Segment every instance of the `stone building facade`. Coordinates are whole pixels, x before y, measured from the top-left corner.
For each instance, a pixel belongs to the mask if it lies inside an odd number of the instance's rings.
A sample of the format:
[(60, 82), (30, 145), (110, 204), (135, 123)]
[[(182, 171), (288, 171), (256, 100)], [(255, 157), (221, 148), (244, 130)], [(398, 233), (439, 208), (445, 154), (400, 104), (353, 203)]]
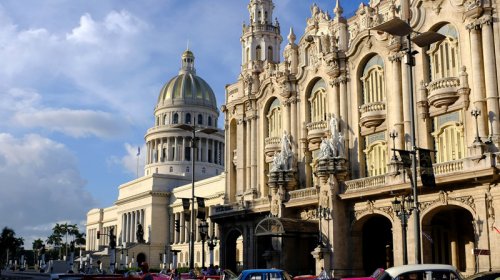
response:
[[(242, 268), (279, 267), (296, 274), (318, 273), (322, 266), (337, 277), (369, 274), (376, 268), (403, 264), (403, 227), (393, 201), (419, 200), (417, 210), (411, 202), (405, 206), (409, 213), (407, 233), (408, 263), (451, 263), (465, 274), (500, 268), (500, 232), (497, 228), (495, 210), (500, 208), (500, 189), (498, 183), (500, 132), (499, 112), (500, 44), (500, 27), (498, 21), (498, 0), (372, 0), (367, 4), (360, 4), (353, 17), (345, 18), (340, 0), (335, 1), (332, 14), (313, 4), (304, 34), (298, 39), (291, 28), (281, 59), (280, 53), (282, 38), (279, 23), (273, 16), (273, 0), (250, 0), (248, 7), (250, 21), (242, 27), (242, 68), (237, 81), (226, 87), (226, 103), (221, 107), (225, 117), (225, 203), (214, 208), (210, 218), (218, 224), (221, 243), (221, 266), (234, 269), (240, 268), (235, 260), (238, 239), (243, 241)], [(416, 147), (431, 150), (436, 186), (424, 185), (417, 168), (417, 196), (413, 195), (410, 177), (413, 168), (407, 168), (398, 150), (412, 150), (412, 129), (415, 128)], [(406, 36), (393, 36), (376, 28), (399, 17), (417, 33), (432, 31), (444, 35), (443, 40), (421, 48), (412, 43), (414, 66), (408, 66)]]

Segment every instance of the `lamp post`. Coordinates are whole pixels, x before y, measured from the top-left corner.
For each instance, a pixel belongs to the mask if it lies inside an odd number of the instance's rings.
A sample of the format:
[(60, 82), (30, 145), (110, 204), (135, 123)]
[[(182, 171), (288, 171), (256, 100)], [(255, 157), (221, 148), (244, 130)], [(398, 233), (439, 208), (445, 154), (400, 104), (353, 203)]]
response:
[(214, 249), (217, 245), (217, 238), (214, 233), (213, 231), (212, 234), (208, 239), (207, 244), (209, 248), (210, 260), (210, 266), (213, 266), (214, 264)]
[(397, 131), (394, 130), (389, 133), (389, 137), (392, 138), (393, 146), (393, 154), (391, 160), (392, 161), (397, 161), (398, 159), (395, 153), (396, 152), (395, 147), (395, 138), (399, 137), (398, 136), (398, 135)]
[(397, 196), (392, 203), (394, 211), (399, 218), (401, 222), (402, 232), (402, 240), (403, 260), (404, 265), (408, 264), (407, 247), (407, 221), (411, 214), (412, 206), (412, 200), (410, 196), (402, 195), (401, 201), (397, 200)]
[(412, 27), (406, 22), (399, 18), (396, 17), (371, 29), (382, 31), (394, 36), (406, 37), (407, 44), (406, 53), (406, 62), (408, 69), (409, 91), (409, 107), (410, 113), (411, 139), (412, 169), (411, 184), (413, 195), (414, 227), (415, 243), (415, 263), (417, 264), (421, 263), (421, 253), (420, 218), (417, 187), (417, 177), (416, 154), (418, 149), (416, 145), (416, 130), (414, 109), (413, 68), (415, 65), (414, 55), (418, 53), (417, 51), (412, 51), (412, 42), (422, 48), (447, 38), (444, 35), (431, 31), (420, 33), (412, 37), (411, 35), (414, 31)]
[(477, 117), (481, 115), (481, 111), (479, 109), (475, 108), (476, 109), (471, 110), (471, 115), (475, 118), (476, 130), (476, 135), (473, 143), (477, 143), (478, 144), (482, 143), (482, 142), (479, 136), (478, 126), (478, 122)]
[(204, 220), (202, 220), (199, 225), (199, 230), (202, 243), (202, 268), (206, 267), (205, 266), (205, 241), (207, 237), (208, 231), (208, 223)]
[(211, 134), (216, 132), (219, 130), (212, 128), (207, 128), (197, 129), (195, 125), (185, 124), (180, 124), (172, 127), (178, 128), (192, 133), (191, 143), (191, 147), (192, 155), (191, 153), (192, 171), (192, 184), (190, 222), (189, 257), (189, 268), (190, 270), (194, 269), (194, 241), (195, 235), (194, 231), (196, 226), (195, 225), (195, 217), (194, 213), (195, 207), (195, 171), (196, 147), (196, 133), (200, 133)]

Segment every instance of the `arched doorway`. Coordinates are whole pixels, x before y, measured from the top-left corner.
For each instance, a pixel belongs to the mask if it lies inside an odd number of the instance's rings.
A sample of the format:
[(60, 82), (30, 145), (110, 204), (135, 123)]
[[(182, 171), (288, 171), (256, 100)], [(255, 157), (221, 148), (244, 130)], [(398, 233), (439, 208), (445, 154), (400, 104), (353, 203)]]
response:
[(473, 224), (474, 219), (471, 213), (467, 210), (458, 206), (446, 205), (435, 209), (423, 218), (423, 232), (422, 237), (424, 262), (431, 263), (437, 263), (454, 265), (461, 272), (474, 271), (475, 262), (474, 257), (471, 253), (474, 248), (475, 238)]
[(224, 254), (225, 254), (225, 268), (229, 269), (237, 274), (241, 270), (241, 266), (243, 263), (243, 259), (242, 259), (244, 247), (243, 244), (243, 240), (241, 232), (236, 229), (232, 229), (227, 235), (226, 238)]
[(393, 266), (393, 246), (392, 225), (389, 219), (381, 215), (373, 215), (366, 220), (363, 224), (361, 232), (362, 246), (362, 255), (364, 272), (366, 276), (370, 275), (378, 268), (385, 268)]
[(142, 263), (146, 261), (146, 255), (143, 253), (138, 253), (137, 256), (137, 267), (140, 267)]

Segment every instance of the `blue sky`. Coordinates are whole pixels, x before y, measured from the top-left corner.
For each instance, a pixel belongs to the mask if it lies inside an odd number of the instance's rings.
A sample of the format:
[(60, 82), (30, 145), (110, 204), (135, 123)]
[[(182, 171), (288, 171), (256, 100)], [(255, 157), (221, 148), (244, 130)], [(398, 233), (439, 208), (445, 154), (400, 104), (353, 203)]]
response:
[[(117, 197), (117, 186), (136, 177), (136, 148), (144, 145), (144, 133), (154, 124), (153, 111), (161, 86), (177, 74), (180, 67), (180, 56), (187, 46), (195, 53), (197, 74), (208, 82), (216, 94), (219, 108), (224, 102), (224, 86), (236, 80), (240, 69), (241, 57), (240, 35), (243, 22), (248, 22), (247, 0), (37, 0), (1, 0), (0, 5), (0, 121), (0, 227), (9, 226), (26, 241), (25, 247), (30, 248), (32, 240), (38, 238), (45, 240), (56, 222), (78, 223), (83, 231), (86, 214), (91, 208), (111, 206)], [(313, 3), (332, 14), (336, 0), (275, 0), (274, 16), (279, 20), (285, 45), (288, 32), (291, 25), (299, 38), (302, 34)], [(344, 14), (351, 15), (362, 1), (356, 0), (341, 0)], [(139, 158), (143, 173), (143, 154)], [(223, 127), (221, 114), (218, 126)]]

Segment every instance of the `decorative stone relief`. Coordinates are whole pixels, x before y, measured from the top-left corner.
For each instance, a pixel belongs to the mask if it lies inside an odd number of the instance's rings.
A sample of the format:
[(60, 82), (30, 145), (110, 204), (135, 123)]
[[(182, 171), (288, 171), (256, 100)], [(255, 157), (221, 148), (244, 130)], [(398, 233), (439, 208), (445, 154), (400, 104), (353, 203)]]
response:
[(423, 211), (431, 206), (438, 205), (447, 205), (452, 201), (460, 203), (458, 204), (463, 204), (468, 206), (475, 211), (476, 208), (474, 199), (472, 196), (450, 197), (449, 196), (447, 192), (441, 190), (438, 195), (439, 196), (435, 199), (430, 201), (420, 202), (420, 209), (423, 213)]
[(357, 220), (362, 216), (368, 214), (372, 214), (378, 211), (382, 212), (386, 214), (393, 219), (394, 219), (394, 212), (392, 207), (390, 206), (376, 207), (375, 208), (374, 201), (369, 200), (366, 202), (366, 206), (364, 209), (355, 211), (354, 215), (356, 220)]

